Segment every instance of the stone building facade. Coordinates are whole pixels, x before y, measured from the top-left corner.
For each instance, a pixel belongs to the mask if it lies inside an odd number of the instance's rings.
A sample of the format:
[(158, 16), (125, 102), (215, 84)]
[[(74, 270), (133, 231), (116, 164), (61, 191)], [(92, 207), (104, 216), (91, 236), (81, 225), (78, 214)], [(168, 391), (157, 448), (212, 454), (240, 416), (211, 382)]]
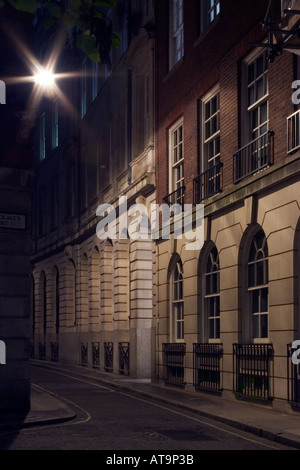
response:
[[(128, 232), (133, 216), (125, 212), (125, 202), (129, 210), (139, 203), (147, 208), (155, 198), (153, 44), (154, 11), (152, 2), (136, 1), (132, 2), (119, 2), (111, 12), (114, 29), (120, 32), (121, 46), (111, 51), (111, 64), (96, 64), (83, 57), (69, 58), (69, 66), (80, 72), (78, 80), (61, 84), (61, 88), (72, 104), (72, 110), (59, 101), (48, 100), (41, 109), (41, 119), (36, 138), (39, 151), (36, 163), (36, 218), (34, 256), (34, 287), (35, 299), (33, 343), (35, 357), (46, 360), (69, 362), (138, 378), (151, 378), (153, 283), (155, 275), (155, 254), (151, 240), (133, 239)], [(103, 223), (102, 233), (98, 226)]]

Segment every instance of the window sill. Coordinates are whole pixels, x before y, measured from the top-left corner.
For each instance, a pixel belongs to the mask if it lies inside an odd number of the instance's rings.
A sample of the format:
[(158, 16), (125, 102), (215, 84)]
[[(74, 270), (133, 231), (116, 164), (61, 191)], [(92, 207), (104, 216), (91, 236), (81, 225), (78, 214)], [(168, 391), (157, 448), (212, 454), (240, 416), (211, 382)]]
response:
[(207, 342), (209, 343), (207, 344), (222, 344), (222, 342), (220, 338), (209, 338)]
[(253, 344), (272, 344), (269, 338), (253, 338), (252, 340)]

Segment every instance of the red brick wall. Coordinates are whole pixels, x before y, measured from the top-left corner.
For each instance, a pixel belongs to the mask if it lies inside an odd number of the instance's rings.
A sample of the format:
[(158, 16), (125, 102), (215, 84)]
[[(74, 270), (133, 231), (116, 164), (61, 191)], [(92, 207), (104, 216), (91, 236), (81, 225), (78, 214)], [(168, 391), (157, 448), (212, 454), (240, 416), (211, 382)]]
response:
[[(239, 147), (240, 112), (239, 107), (239, 62), (254, 49), (248, 43), (261, 41), (265, 35), (261, 25), (267, 11), (268, 1), (256, 0), (243, 1), (243, 10), (236, 0), (221, 1), (221, 15), (203, 37), (199, 37), (197, 0), (184, 0), (184, 29), (185, 52), (184, 58), (169, 73), (168, 1), (156, 2), (157, 29), (156, 34), (156, 124), (158, 202), (162, 203), (162, 198), (168, 194), (168, 128), (178, 119), (183, 116), (184, 120), (184, 142), (186, 203), (192, 203), (193, 178), (199, 173), (199, 135), (198, 102), (214, 85), (219, 84), (220, 92), (221, 159), (223, 163), (223, 188), (233, 185), (233, 154)], [(286, 117), (294, 111), (291, 100), (293, 75), (293, 65), (292, 54), (286, 52), (269, 65), (269, 105), (270, 129), (275, 130), (275, 161), (286, 156)]]

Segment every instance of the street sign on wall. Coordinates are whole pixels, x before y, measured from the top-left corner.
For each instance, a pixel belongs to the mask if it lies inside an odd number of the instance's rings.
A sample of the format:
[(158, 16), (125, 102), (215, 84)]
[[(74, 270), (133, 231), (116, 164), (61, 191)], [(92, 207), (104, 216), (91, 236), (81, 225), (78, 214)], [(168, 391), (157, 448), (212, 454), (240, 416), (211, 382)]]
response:
[(0, 228), (10, 229), (25, 230), (26, 228), (26, 215), (24, 214), (3, 213), (0, 213)]

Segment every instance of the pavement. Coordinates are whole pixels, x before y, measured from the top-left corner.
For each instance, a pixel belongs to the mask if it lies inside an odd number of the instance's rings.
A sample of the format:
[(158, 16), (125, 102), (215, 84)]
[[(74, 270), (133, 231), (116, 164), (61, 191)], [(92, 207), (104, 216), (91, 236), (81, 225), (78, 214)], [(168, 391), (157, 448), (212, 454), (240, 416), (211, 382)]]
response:
[[(47, 368), (62, 373), (98, 383), (123, 393), (129, 393), (145, 399), (150, 398), (161, 404), (169, 404), (184, 410), (192, 412), (202, 417), (211, 418), (236, 428), (300, 450), (300, 406), (298, 411), (284, 412), (275, 410), (269, 406), (231, 399), (201, 392), (187, 391), (179, 388), (152, 383), (148, 380), (141, 380), (102, 372), (96, 369), (50, 362), (33, 360), (32, 365)], [(29, 426), (46, 425), (72, 420), (77, 414), (56, 395), (32, 383), (31, 390), (31, 409), (24, 417), (9, 415), (0, 417), (0, 431), (15, 430)]]

